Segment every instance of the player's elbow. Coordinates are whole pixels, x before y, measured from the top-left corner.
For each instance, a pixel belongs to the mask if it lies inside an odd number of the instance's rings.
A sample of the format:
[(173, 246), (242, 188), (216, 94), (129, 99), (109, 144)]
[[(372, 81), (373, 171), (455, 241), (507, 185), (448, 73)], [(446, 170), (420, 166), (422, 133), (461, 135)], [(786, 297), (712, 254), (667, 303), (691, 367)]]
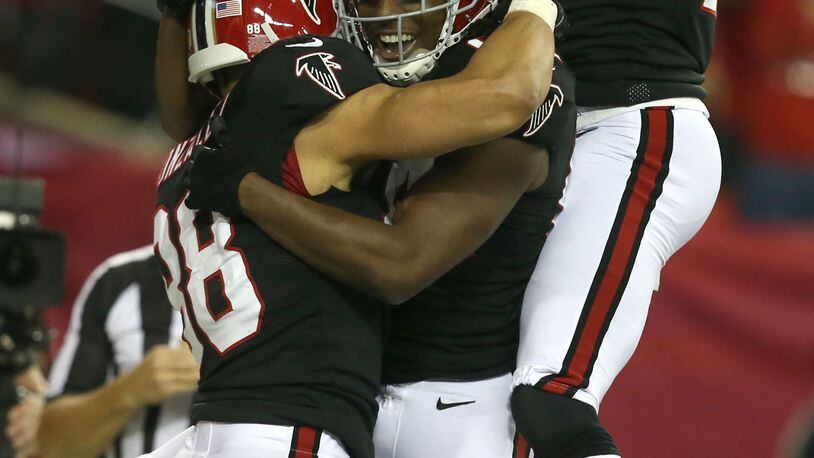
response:
[(190, 125), (191, 123), (185, 119), (181, 121), (178, 116), (174, 116), (163, 113), (161, 115), (161, 126), (165, 133), (173, 140), (177, 142), (180, 142), (186, 139), (191, 130)]
[(398, 305), (412, 298), (428, 285), (424, 274), (426, 270), (421, 267), (419, 254), (415, 248), (405, 247), (401, 249), (394, 247), (386, 258), (382, 258), (385, 263), (378, 271), (375, 283), (376, 287), (375, 296), (390, 305)]
[(550, 73), (548, 79), (531, 77), (518, 78), (514, 77), (506, 79), (505, 83), (494, 89), (496, 93), (492, 97), (495, 103), (497, 113), (493, 119), (499, 124), (498, 128), (507, 132), (511, 132), (521, 127), (533, 114), (543, 102), (547, 94), (550, 83)]
[(401, 269), (388, 275), (383, 278), (378, 289), (378, 295), (379, 299), (390, 305), (398, 305), (407, 301), (416, 295), (423, 289), (420, 281), (406, 269)]

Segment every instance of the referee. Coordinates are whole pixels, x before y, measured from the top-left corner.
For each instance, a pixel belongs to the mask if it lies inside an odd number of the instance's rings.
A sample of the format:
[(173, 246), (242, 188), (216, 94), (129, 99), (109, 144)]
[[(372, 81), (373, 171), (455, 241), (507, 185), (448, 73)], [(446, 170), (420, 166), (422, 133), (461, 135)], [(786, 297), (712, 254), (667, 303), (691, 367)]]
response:
[(182, 329), (180, 314), (170, 307), (157, 260), (150, 246), (112, 256), (94, 271), (84, 285), (74, 305), (67, 335), (50, 374), (48, 403), (45, 409), (39, 436), (42, 456), (47, 457), (97, 457), (131, 458), (150, 451), (188, 427), (191, 392), (197, 387), (198, 365), (185, 345), (180, 346)]

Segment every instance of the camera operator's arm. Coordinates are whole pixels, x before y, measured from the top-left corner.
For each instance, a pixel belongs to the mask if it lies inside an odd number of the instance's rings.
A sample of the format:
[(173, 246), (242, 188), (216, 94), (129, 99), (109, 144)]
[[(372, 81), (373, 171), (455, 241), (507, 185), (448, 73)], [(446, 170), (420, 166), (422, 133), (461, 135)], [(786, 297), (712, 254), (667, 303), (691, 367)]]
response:
[(41, 453), (45, 457), (89, 457), (98, 456), (108, 449), (136, 411), (145, 406), (161, 403), (174, 394), (195, 390), (198, 378), (198, 366), (188, 349), (184, 347), (173, 349), (163, 345), (153, 347), (141, 364), (132, 371), (121, 376), (104, 386), (86, 393), (65, 395), (53, 400), (46, 407), (40, 432)]
[(14, 382), (21, 397), (20, 402), (8, 411), (8, 425), (5, 432), (15, 451), (15, 456), (22, 458), (34, 456), (37, 451), (37, 435), (44, 406), (46, 383), (40, 368), (36, 366), (31, 367), (15, 377)]

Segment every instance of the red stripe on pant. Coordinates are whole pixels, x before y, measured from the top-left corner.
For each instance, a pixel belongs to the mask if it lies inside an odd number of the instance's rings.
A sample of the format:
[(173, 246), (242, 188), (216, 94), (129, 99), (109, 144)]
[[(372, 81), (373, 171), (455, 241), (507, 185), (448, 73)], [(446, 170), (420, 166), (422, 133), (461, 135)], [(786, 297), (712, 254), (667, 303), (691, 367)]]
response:
[(318, 458), (317, 452), (318, 450), (317, 444), (321, 432), (311, 427), (305, 426), (295, 426), (293, 434), (291, 448), (289, 458)]
[(531, 450), (530, 446), (523, 435), (519, 431), (515, 435), (514, 450), (511, 458), (529, 458)]
[(641, 166), (632, 184), (632, 192), (625, 208), (620, 210), (624, 215), (613, 247), (605, 247), (606, 253), (611, 250), (606, 272), (601, 278), (597, 291), (591, 303), (585, 305), (589, 307), (589, 315), (581, 332), (576, 348), (565, 373), (547, 380), (541, 389), (558, 394), (573, 394), (573, 390), (582, 385), (597, 348), (601, 344), (600, 335), (613, 305), (625, 284), (624, 280), (625, 274), (637, 251), (637, 236), (644, 218), (651, 195), (657, 186), (657, 178), (664, 167), (663, 162), (667, 151), (668, 127), (668, 111), (663, 109), (651, 109), (646, 111), (649, 125), (647, 142)]

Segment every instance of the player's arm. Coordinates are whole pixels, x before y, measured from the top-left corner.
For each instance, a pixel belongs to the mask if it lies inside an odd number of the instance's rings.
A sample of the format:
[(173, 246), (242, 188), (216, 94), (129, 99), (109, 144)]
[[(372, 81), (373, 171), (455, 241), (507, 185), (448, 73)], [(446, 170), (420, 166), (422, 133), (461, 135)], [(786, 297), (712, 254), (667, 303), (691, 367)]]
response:
[(524, 192), (540, 185), (547, 175), (548, 155), (526, 143), (511, 139), (501, 139), (454, 153), (440, 161), (413, 189), (400, 206), (398, 216), (393, 225), (387, 225), (314, 202), (278, 187), (255, 174), (248, 175), (240, 184), (239, 197), (244, 215), (250, 218), (269, 235), (314, 268), (340, 281), (392, 304), (403, 302), (429, 285), (476, 250), (496, 229)]
[(553, 64), (554, 41), (551, 24), (556, 20), (557, 8), (550, 0), (530, 0), (526, 3), (544, 6), (551, 20), (543, 20), (540, 15), (521, 10), (509, 13), (504, 21), (473, 56), (465, 69), (451, 77), (416, 84), (406, 88), (398, 88), (382, 84), (375, 85), (358, 92), (306, 127), (297, 138), (297, 151), (331, 152), (332, 157), (346, 163), (379, 158), (394, 159), (435, 156), (499, 138), (512, 132), (528, 119), (544, 100), (549, 90)]
[(183, 12), (175, 11), (175, 8), (183, 8), (184, 0), (174, 0), (180, 4), (174, 7), (165, 5), (159, 29), (155, 74), (155, 84), (162, 127), (169, 136), (177, 141), (182, 141), (200, 124), (215, 100), (202, 86), (188, 82), (189, 73), (188, 66), (187, 33)]

